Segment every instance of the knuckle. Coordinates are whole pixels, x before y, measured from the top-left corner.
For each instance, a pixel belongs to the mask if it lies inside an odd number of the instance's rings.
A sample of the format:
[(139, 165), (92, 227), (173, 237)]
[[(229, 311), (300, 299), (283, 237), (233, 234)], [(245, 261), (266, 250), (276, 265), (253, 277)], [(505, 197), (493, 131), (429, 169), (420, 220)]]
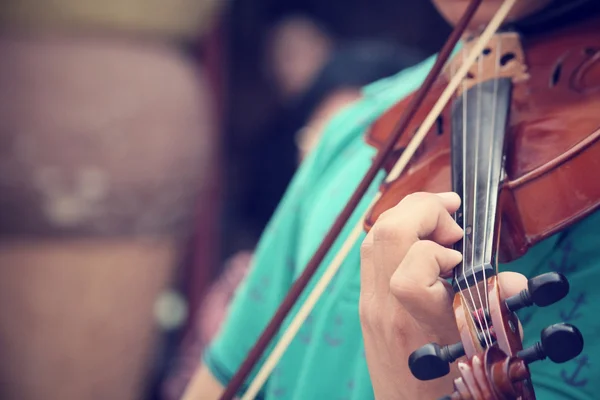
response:
[(418, 284), (410, 279), (409, 279), (401, 274), (394, 274), (390, 279), (390, 291), (392, 294), (398, 301), (403, 302), (411, 301), (416, 298), (418, 300)]
[(424, 215), (437, 219), (440, 213), (445, 210), (443, 204), (439, 198), (435, 195), (431, 195), (423, 198), (419, 204), (420, 209), (421, 208)]
[(426, 202), (432, 202), (436, 200), (435, 198), (436, 196), (430, 193), (424, 192), (416, 192), (409, 194), (402, 199), (398, 205), (399, 206), (408, 206), (413, 207), (416, 205), (420, 205)]
[(396, 215), (406, 210), (410, 210), (414, 208), (415, 204), (420, 204), (425, 198), (429, 197), (429, 194), (424, 192), (413, 192), (403, 197), (397, 204), (390, 208), (382, 212), (379, 217), (379, 220), (384, 220), (389, 219), (391, 215)]
[(399, 274), (394, 273), (390, 279), (389, 285), (391, 293), (396, 297), (401, 296), (404, 291), (405, 287), (405, 281), (401, 275)]
[(359, 320), (363, 328), (372, 328), (376, 327), (380, 325), (379, 314), (377, 310), (380, 308), (374, 305), (374, 301), (372, 296), (361, 294), (359, 302), (358, 312), (359, 314)]
[(390, 218), (390, 214), (391, 216), (397, 208), (399, 206), (397, 205), (393, 207), (386, 210), (381, 213), (376, 222), (376, 224), (379, 222), (381, 222)]
[(365, 240), (361, 243), (360, 248), (360, 254), (361, 260), (367, 260), (371, 258), (373, 253), (373, 242), (370, 240)]
[(383, 212), (379, 217), (372, 228), (373, 236), (373, 241), (396, 241), (405, 239), (416, 240), (415, 236), (420, 232), (429, 232), (435, 229), (440, 220), (441, 216), (446, 210), (440, 198), (435, 194), (423, 192), (416, 192), (407, 195), (395, 206)]
[(424, 198), (428, 196), (428, 193), (424, 192), (414, 192), (405, 196), (401, 201), (401, 203), (405, 203), (410, 202), (419, 201)]
[(433, 241), (429, 240), (419, 240), (413, 244), (409, 250), (410, 256), (415, 256), (421, 258), (428, 258), (430, 259), (436, 256), (439, 252), (441, 246), (437, 243)]
[(429, 268), (439, 264), (439, 262), (442, 257), (442, 253), (445, 249), (442, 245), (430, 240), (419, 240), (413, 244), (407, 253), (407, 258), (410, 262), (417, 263), (423, 267)]
[(383, 220), (373, 226), (373, 237), (374, 241), (382, 241), (384, 242), (396, 239), (402, 234), (401, 230), (400, 225), (397, 221), (393, 221), (390, 219), (386, 219), (388, 220)]
[[(433, 241), (427, 240), (419, 240), (412, 244), (401, 263), (406, 263), (415, 264), (421, 267), (429, 269), (429, 267), (437, 262), (438, 256), (441, 246)], [(393, 295), (400, 300), (410, 300), (419, 296), (422, 284), (406, 277), (404, 273), (400, 270), (396, 270), (390, 279), (390, 290)]]

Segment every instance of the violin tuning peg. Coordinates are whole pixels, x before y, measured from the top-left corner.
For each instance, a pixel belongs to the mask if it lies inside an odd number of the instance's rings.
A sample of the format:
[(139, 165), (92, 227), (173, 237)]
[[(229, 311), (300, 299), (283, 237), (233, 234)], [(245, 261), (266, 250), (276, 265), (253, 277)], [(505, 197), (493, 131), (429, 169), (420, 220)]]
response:
[(569, 283), (565, 276), (559, 273), (553, 272), (549, 272), (535, 277), (528, 280), (528, 288), (509, 298), (505, 302), (507, 307), (511, 312), (515, 312), (523, 308), (528, 307), (534, 304), (540, 307), (544, 307), (556, 303), (565, 297), (569, 291)]
[(421, 381), (430, 380), (442, 377), (449, 373), (450, 369), (450, 363), (461, 357), (465, 354), (463, 345), (460, 342), (452, 345), (442, 347), (435, 343), (428, 344), (413, 352), (409, 358), (409, 367), (414, 376)]
[(528, 364), (540, 360), (547, 358), (556, 363), (564, 363), (578, 356), (583, 349), (584, 343), (583, 337), (579, 330), (574, 326), (566, 323), (560, 323), (549, 326), (541, 332), (541, 341), (528, 348), (518, 352), (517, 356), (522, 359)]

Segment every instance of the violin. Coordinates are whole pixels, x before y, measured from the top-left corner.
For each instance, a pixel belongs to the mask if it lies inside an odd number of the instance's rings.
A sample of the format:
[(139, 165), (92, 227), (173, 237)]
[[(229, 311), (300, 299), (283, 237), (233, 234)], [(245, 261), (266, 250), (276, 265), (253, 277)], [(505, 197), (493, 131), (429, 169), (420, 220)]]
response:
[[(456, 191), (464, 201), (454, 217), (465, 232), (464, 238), (455, 248), (463, 253), (463, 261), (455, 270), (453, 286), (455, 290), (454, 311), (462, 343), (443, 347), (436, 344), (427, 345), (412, 354), (409, 363), (414, 375), (423, 380), (443, 376), (450, 371), (448, 363), (466, 355), (467, 360), (458, 364), (462, 377), (455, 382), (456, 391), (451, 399), (534, 399), (527, 364), (547, 357), (556, 362), (565, 362), (578, 355), (583, 347), (583, 339), (576, 327), (559, 323), (542, 331), (542, 341), (530, 349), (523, 350), (515, 312), (526, 306), (548, 306), (565, 297), (570, 287), (565, 277), (555, 272), (530, 279), (527, 290), (513, 298), (501, 299), (499, 285), (496, 278), (498, 261), (509, 262), (521, 256), (532, 246), (595, 211), (600, 203), (600, 185), (586, 178), (584, 171), (597, 171), (600, 167), (600, 91), (600, 16), (576, 25), (528, 38), (511, 31), (496, 34), (484, 49), (458, 90), (456, 100), (444, 109), (402, 175), (381, 187), (382, 195), (365, 220), (366, 230), (370, 228), (379, 215), (408, 194), (419, 191), (434, 192)], [(376, 147), (381, 146), (389, 134), (389, 124), (409, 102), (408, 98), (393, 107), (374, 124), (368, 133), (368, 142)], [(462, 58), (459, 54), (450, 64), (446, 74), (439, 77), (430, 94), (430, 102), (447, 85), (453, 64)], [(395, 144), (396, 153), (401, 153), (408, 143), (402, 139)], [(418, 114), (406, 132), (416, 131), (420, 119)]]
[[(545, 357), (555, 362), (565, 362), (581, 354), (584, 339), (576, 327), (566, 324), (552, 325), (543, 331), (541, 341), (531, 348), (523, 349), (516, 312), (529, 305), (547, 306), (565, 298), (569, 289), (568, 281), (560, 274), (552, 273), (530, 278), (527, 289), (513, 297), (503, 300), (497, 276), (498, 262), (508, 262), (523, 255), (530, 247), (597, 210), (600, 204), (600, 185), (596, 180), (585, 179), (585, 172), (600, 170), (600, 40), (600, 19), (596, 17), (565, 27), (525, 36), (503, 24), (504, 20), (516, 21), (533, 10), (521, 0), (506, 0), (483, 30), (472, 30), (482, 0), (472, 0), (439, 54), (433, 67), (419, 90), (398, 103), (373, 124), (367, 135), (367, 142), (378, 150), (371, 167), (299, 278), (227, 387), (220, 399), (233, 399), (272, 339), (380, 169), (389, 172), (362, 221), (351, 233), (263, 364), (243, 397), (250, 400), (259, 390), (353, 245), (363, 231), (371, 228), (381, 213), (395, 205), (408, 194), (419, 191), (440, 192), (452, 190), (461, 195), (462, 203), (454, 217), (464, 231), (464, 237), (455, 247), (463, 253), (463, 261), (454, 270), (454, 312), (461, 342), (443, 346), (433, 343), (414, 351), (408, 361), (414, 376), (422, 380), (436, 379), (450, 372), (450, 363), (457, 360), (460, 377), (455, 380), (453, 393), (446, 398), (488, 400), (535, 398), (528, 365)], [(451, 54), (462, 36), (464, 45), (451, 60)]]

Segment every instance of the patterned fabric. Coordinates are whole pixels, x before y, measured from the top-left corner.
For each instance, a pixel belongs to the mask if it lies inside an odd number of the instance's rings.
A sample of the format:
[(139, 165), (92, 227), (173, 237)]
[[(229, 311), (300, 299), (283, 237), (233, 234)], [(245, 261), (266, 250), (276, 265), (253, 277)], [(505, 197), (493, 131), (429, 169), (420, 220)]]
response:
[[(215, 376), (225, 385), (235, 372), (317, 247), (370, 164), (375, 151), (364, 143), (365, 128), (393, 104), (418, 87), (434, 62), (431, 58), (419, 65), (366, 88), (363, 100), (347, 108), (331, 121), (318, 147), (304, 162), (265, 232), (257, 250), (250, 272), (237, 292), (229, 314), (220, 334), (204, 354), (204, 361)], [(364, 234), (355, 245), (263, 388), (259, 397), (266, 399), (370, 399), (373, 394), (365, 359), (358, 313), (360, 279), (359, 246)], [(576, 324), (586, 338), (586, 346), (582, 355), (575, 360), (559, 365), (547, 361), (533, 364), (532, 369), (538, 399), (594, 399), (600, 389), (600, 382), (593, 376), (600, 376), (600, 364), (593, 359), (600, 354), (600, 322), (594, 317), (596, 304), (600, 301), (600, 293), (595, 286), (600, 276), (600, 256), (598, 252), (600, 213), (596, 213), (575, 226), (535, 246), (522, 258), (501, 268), (507, 270), (516, 270), (530, 277), (551, 269), (565, 273), (571, 282), (571, 292), (566, 300), (544, 309), (526, 309), (522, 314), (527, 346), (539, 340), (540, 330), (551, 324), (564, 321)], [(368, 192), (323, 263), (328, 265), (378, 189), (382, 174)], [(308, 288), (314, 287), (314, 278)]]

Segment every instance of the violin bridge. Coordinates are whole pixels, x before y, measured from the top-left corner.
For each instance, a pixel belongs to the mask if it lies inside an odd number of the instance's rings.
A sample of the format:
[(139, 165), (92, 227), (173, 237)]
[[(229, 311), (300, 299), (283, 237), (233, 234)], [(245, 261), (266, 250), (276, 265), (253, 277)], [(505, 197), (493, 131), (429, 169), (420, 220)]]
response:
[[(457, 95), (462, 95), (462, 93), (485, 81), (503, 78), (508, 78), (514, 83), (526, 80), (530, 77), (526, 60), (525, 53), (522, 46), (520, 34), (513, 32), (500, 32), (493, 36), (483, 51), (470, 68), (462, 84), (457, 89)], [(445, 71), (449, 81), (454, 73), (458, 70), (463, 62), (465, 55), (471, 52), (477, 38), (474, 37), (464, 43), (463, 48), (449, 61)]]

